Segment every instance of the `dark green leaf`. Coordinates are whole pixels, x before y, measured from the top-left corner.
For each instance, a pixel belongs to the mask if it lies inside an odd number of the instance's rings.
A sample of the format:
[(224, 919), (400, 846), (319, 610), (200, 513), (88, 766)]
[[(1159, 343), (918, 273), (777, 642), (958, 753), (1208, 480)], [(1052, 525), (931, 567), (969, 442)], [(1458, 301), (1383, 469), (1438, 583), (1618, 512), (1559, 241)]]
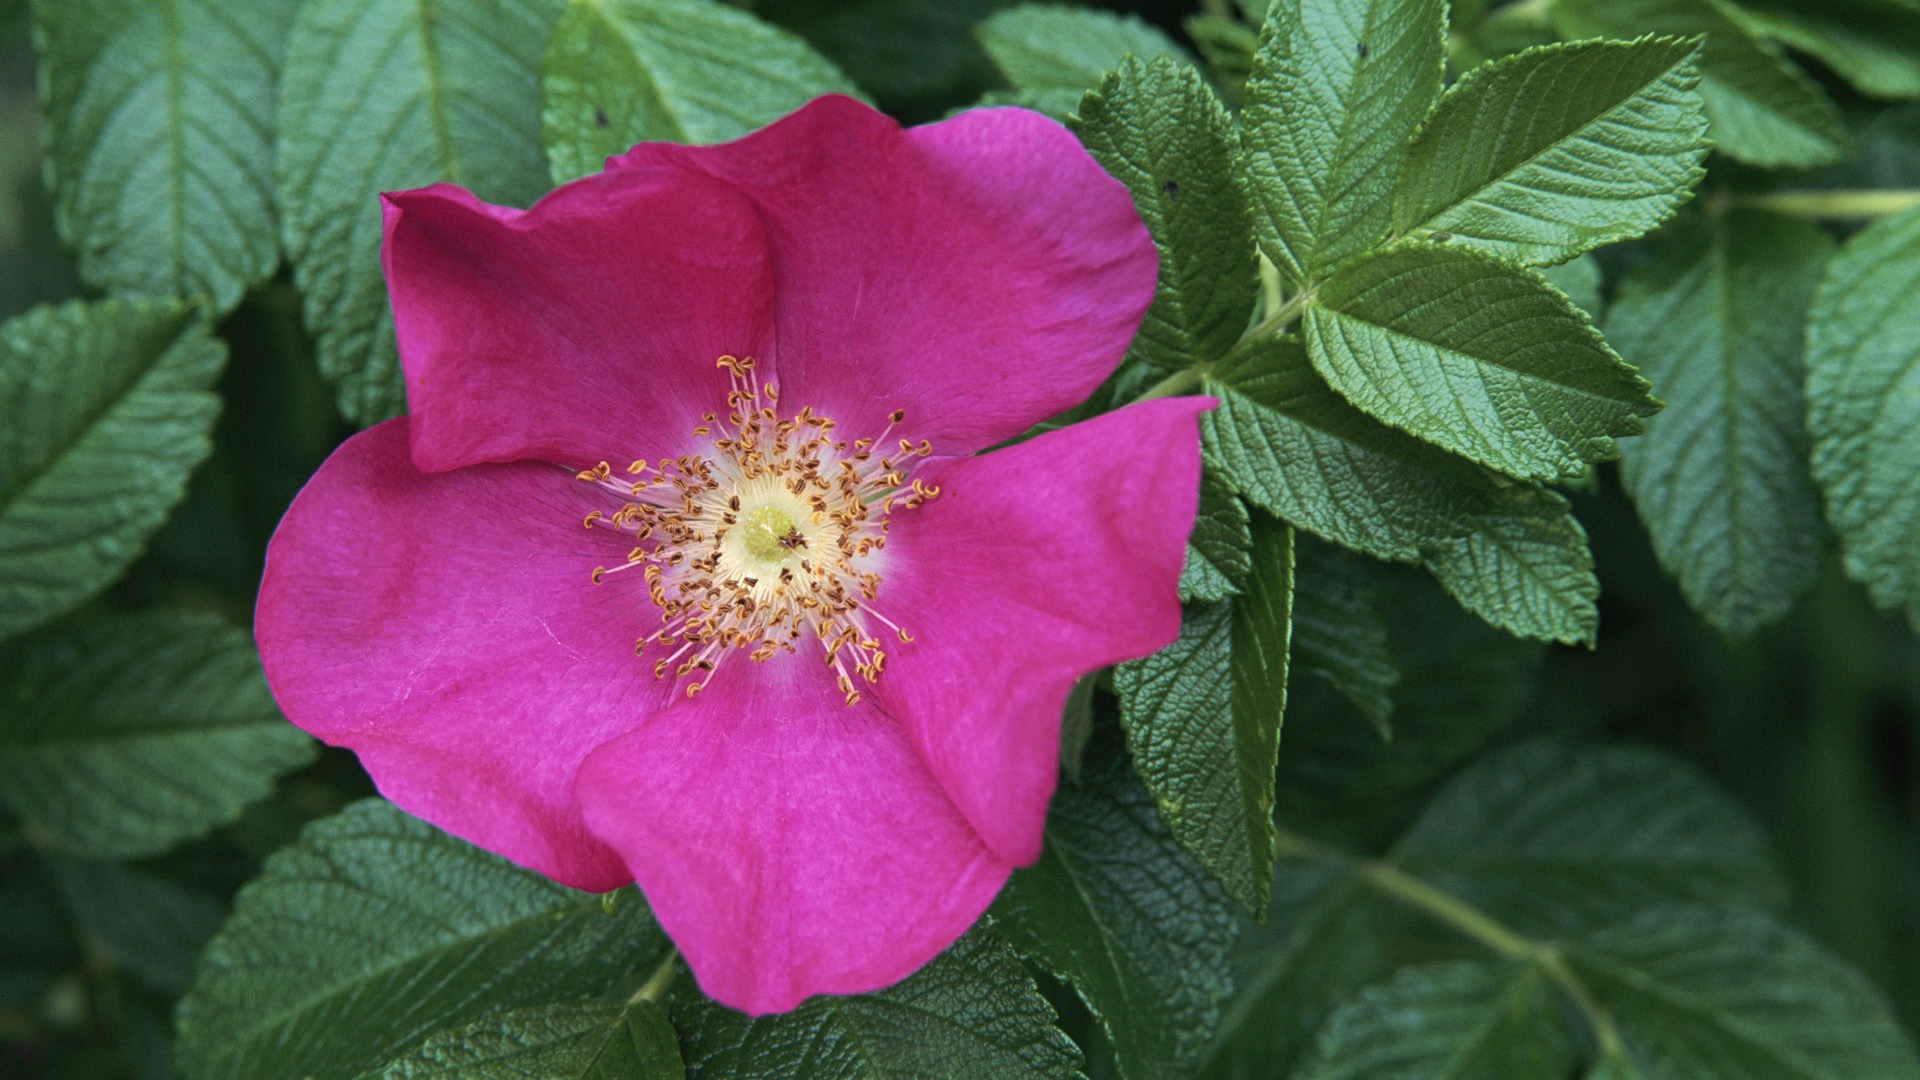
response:
[(1193, 531), (1190, 536), (1180, 583), (1181, 600), (1220, 601), (1239, 594), (1251, 567), (1251, 535), (1247, 508), (1227, 481), (1210, 469), (1202, 472), (1199, 504)]
[(1585, 532), (1562, 496), (1538, 485), (1516, 485), (1505, 490), (1491, 507), (1469, 515), (1472, 531), (1426, 554), (1426, 564), (1445, 589), (1468, 609), (1491, 624), (1522, 637), (1592, 646), (1597, 638), (1599, 618), (1596, 602), (1600, 590)]
[(1744, 0), (1737, 6), (1729, 5), (1728, 11), (1755, 32), (1820, 59), (1863, 93), (1889, 98), (1920, 98), (1920, 9), (1897, 0), (1825, 0), (1812, 4), (1799, 0)]
[(1578, 307), (1592, 316), (1598, 317), (1602, 305), (1600, 268), (1592, 255), (1585, 255), (1571, 261), (1553, 266), (1539, 268), (1536, 272), (1551, 285), (1566, 295)]
[(216, 899), (146, 872), (113, 863), (59, 858), (50, 860), (55, 878), (74, 922), (89, 941), (91, 954), (171, 995), (181, 993), (188, 987), (197, 955), (217, 931), (227, 911)]
[[(1191, 64), (1187, 52), (1157, 29), (1134, 16), (1081, 7), (1047, 4), (1025, 4), (996, 13), (978, 24), (973, 31), (992, 61), (1013, 86), (1027, 95), (1031, 106), (1063, 120), (1080, 107), (1083, 94), (1102, 85), (1103, 75), (1121, 66), (1122, 58), (1131, 55), (1143, 61), (1167, 54), (1176, 69)], [(1217, 179), (1231, 184), (1231, 176), (1222, 172)]]
[(36, 6), (36, 38), (42, 58), (42, 109), (48, 126), (46, 167), (62, 236), (78, 254), (81, 274), (89, 284), (114, 292), (207, 297), (223, 312), (237, 303), (244, 289), (271, 274), (279, 252), (272, 179), (273, 107), (283, 45), (298, 0), (162, 0), (45, 0)]
[(262, 876), (239, 892), (234, 914), (204, 953), (197, 983), (180, 1005), (179, 1066), (188, 1080), (222, 1077), (351, 1077), (402, 1055), (429, 1035), (511, 1008), (580, 1000), (612, 989), (632, 972), (655, 966), (669, 947), (643, 904), (630, 899), (609, 915), (596, 895), (568, 889), (445, 834), (381, 801), (368, 799), (309, 827), (300, 841), (269, 858)]
[(539, 56), (565, 0), (304, 0), (287, 48), (278, 114), (277, 172), (285, 243), (304, 297), (304, 320), (316, 338), (319, 367), (335, 388), (342, 413), (364, 425), (399, 414), (406, 404), (392, 338), (391, 316), (378, 255), (383, 223), (378, 193), (449, 180), (492, 202), (524, 206), (547, 188), (548, 172), (540, 144)]
[(1349, 699), (1386, 739), (1390, 736), (1393, 709), (1392, 692), (1401, 677), (1388, 649), (1388, 629), (1376, 605), (1372, 581), (1360, 559), (1340, 549), (1304, 538), (1297, 547), (1291, 664), (1294, 670), (1313, 673), (1328, 681)]
[(542, 68), (543, 138), (556, 184), (599, 171), (605, 159), (643, 141), (713, 143), (740, 137), (827, 93), (859, 94), (851, 82), (800, 38), (715, 0), (597, 0), (569, 5), (548, 42)]
[(1440, 232), (1531, 265), (1559, 263), (1597, 246), (1644, 234), (1668, 218), (1698, 183), (1708, 146), (1692, 43), (1653, 38), (1632, 43), (1590, 42), (1533, 49), (1474, 69), (1442, 97), (1411, 146), (1395, 201), (1395, 232), (1421, 238)]
[(1303, 314), (1309, 356), (1331, 385), (1364, 411), (1410, 433), (1512, 476), (1545, 480), (1581, 473), (1588, 463), (1617, 456), (1615, 437), (1636, 434), (1660, 405), (1648, 394), (1648, 385), (1606, 345), (1585, 315), (1526, 271), (1472, 249), (1424, 245), (1401, 247), (1358, 262), (1322, 285)]
[(106, 301), (39, 308), (0, 327), (0, 449), (0, 639), (19, 632), (83, 603), (118, 578), (183, 495), (188, 474), (210, 451), (209, 437), (220, 403), (210, 391), (224, 363), (225, 351), (188, 310), (170, 303)]
[(1313, 1062), (1299, 1073), (1300, 1080), (1564, 1080), (1576, 1065), (1558, 989), (1538, 965), (1477, 960), (1404, 968), (1389, 981), (1369, 988), (1335, 1012), (1319, 1032)]
[(1623, 482), (1640, 510), (1664, 566), (1678, 577), (1690, 604), (1717, 628), (1739, 636), (1781, 619), (1818, 578), (1824, 551), (1819, 499), (1808, 473), (1801, 346), (1808, 305), (1834, 242), (1819, 227), (1779, 216), (1736, 211), (1722, 217), (1692, 219), (1659, 241), (1647, 259), (1621, 282), (1606, 327), (1611, 341), (1656, 384), (1669, 406), (1625, 452)]
[(586, 1001), (518, 1009), (483, 1019), (459, 1029), (432, 1035), (404, 1057), (363, 1076), (363, 1080), (675, 1080), (686, 1075), (673, 1028), (661, 1007), (645, 1002)]

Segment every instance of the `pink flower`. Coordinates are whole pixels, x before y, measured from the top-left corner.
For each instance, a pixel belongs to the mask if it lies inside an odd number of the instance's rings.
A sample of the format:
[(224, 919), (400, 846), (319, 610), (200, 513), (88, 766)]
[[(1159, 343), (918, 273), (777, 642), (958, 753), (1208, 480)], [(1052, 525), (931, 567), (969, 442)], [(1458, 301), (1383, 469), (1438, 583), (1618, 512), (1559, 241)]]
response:
[(354, 749), (384, 795), (413, 814), (572, 887), (605, 891), (636, 880), (708, 995), (751, 1013), (787, 1010), (810, 994), (866, 992), (908, 975), (974, 923), (1014, 867), (1036, 859), (1055, 775), (1061, 704), (1079, 675), (1163, 647), (1178, 633), (1177, 579), (1196, 500), (1200, 398), (1155, 400), (974, 457), (1083, 399), (1114, 369), (1154, 292), (1155, 253), (1128, 197), (1056, 123), (1022, 109), (984, 109), (908, 131), (853, 100), (829, 96), (745, 139), (712, 148), (645, 143), (524, 212), (488, 205), (448, 184), (387, 196), (384, 257), (411, 414), (354, 436), (329, 459), (287, 512), (268, 554), (255, 625), (270, 684), (289, 718), (325, 741)]

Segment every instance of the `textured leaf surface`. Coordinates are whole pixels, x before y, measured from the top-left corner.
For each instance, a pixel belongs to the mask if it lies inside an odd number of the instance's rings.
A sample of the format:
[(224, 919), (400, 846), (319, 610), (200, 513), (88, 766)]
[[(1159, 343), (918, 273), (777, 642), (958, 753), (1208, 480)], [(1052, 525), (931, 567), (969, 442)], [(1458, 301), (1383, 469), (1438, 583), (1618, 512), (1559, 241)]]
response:
[[(1065, 5), (1025, 4), (992, 14), (976, 26), (973, 32), (993, 62), (1010, 83), (1027, 96), (1029, 105), (1062, 120), (1079, 110), (1084, 93), (1101, 86), (1105, 74), (1120, 67), (1124, 56), (1131, 55), (1145, 61), (1165, 54), (1178, 66), (1191, 65), (1187, 52), (1163, 32), (1133, 15)], [(1221, 173), (1220, 181), (1230, 183), (1230, 176)]]
[(1038, 863), (1017, 872), (993, 910), (997, 924), (1016, 948), (1074, 985), (1105, 1028), (1122, 1075), (1133, 1079), (1188, 1076), (1218, 1024), (1220, 1004), (1232, 992), (1230, 957), (1238, 926), (1226, 897), (1205, 868), (1174, 841), (1113, 738), (1092, 745), (1080, 785), (1061, 787), (1049, 812), (1045, 847)]
[(379, 252), (382, 222), (378, 194), (449, 180), (492, 202), (524, 206), (547, 188), (547, 171), (540, 145), (539, 55), (565, 0), (305, 0), (288, 43), (278, 113), (277, 171), (285, 243), (302, 291), (305, 323), (317, 341), (319, 367), (336, 390), (340, 409), (363, 426), (398, 414), (405, 406)]
[(1511, 962), (1465, 961), (1404, 968), (1389, 981), (1370, 988), (1332, 1014), (1316, 1040), (1315, 1061), (1301, 1072), (1302, 1080), (1553, 1080), (1571, 1075), (1576, 1061), (1565, 1028), (1560, 992), (1538, 966)]
[(1597, 316), (1602, 309), (1601, 274), (1597, 261), (1589, 254), (1565, 263), (1539, 268), (1536, 272), (1553, 287), (1566, 294), (1573, 303), (1585, 312)]
[(1365, 259), (1327, 281), (1303, 315), (1309, 356), (1328, 382), (1361, 409), (1403, 430), (1512, 476), (1545, 480), (1580, 473), (1588, 463), (1617, 456), (1616, 436), (1637, 434), (1657, 407), (1645, 382), (1609, 348), (1581, 311), (1529, 274), (1488, 254), (1461, 248), (1411, 245)]
[(1624, 452), (1623, 483), (1638, 507), (1663, 565), (1678, 578), (1690, 604), (1717, 628), (1741, 636), (1782, 618), (1819, 577), (1824, 550), (1819, 500), (1808, 472), (1801, 347), (1808, 305), (1834, 244), (1825, 231), (1808, 223), (1766, 214), (1737, 211), (1715, 219), (1693, 219), (1661, 240), (1648, 260), (1623, 279), (1608, 317), (1608, 337), (1655, 385), (1669, 406)]
[(298, 0), (259, 0), (238, 4), (215, 0), (56, 0), (36, 5), (35, 30), (42, 60), (42, 109), (48, 126), (46, 167), (62, 237), (78, 254), (82, 278), (103, 290), (157, 295), (207, 295), (220, 310), (232, 308), (245, 288), (271, 274), (279, 253), (272, 178), (273, 106), (283, 45)]
[(1630, 43), (1590, 42), (1533, 49), (1474, 69), (1443, 96), (1413, 142), (1396, 196), (1394, 226), (1400, 235), (1428, 236), (1436, 230), (1526, 264), (1555, 264), (1603, 244), (1640, 235), (1660, 224), (1691, 194), (1708, 147), (1692, 43), (1663, 39)]
[(630, 973), (656, 965), (669, 947), (642, 903), (629, 897), (609, 916), (597, 895), (571, 890), (459, 841), (379, 800), (366, 800), (309, 827), (299, 842), (271, 856), (261, 876), (239, 892), (234, 913), (204, 954), (197, 983), (179, 1009), (179, 1067), (188, 1080), (218, 1077), (351, 1077), (396, 1058), (431, 1034), (511, 1008), (582, 999), (608, 990)]
[(849, 997), (817, 996), (792, 1012), (752, 1018), (704, 1000), (685, 1000), (673, 1010), (690, 1076), (696, 1080), (877, 1080), (914, 1077), (987, 1080), (1076, 1077), (1081, 1057), (1071, 1041), (1053, 1025), (1054, 1013), (1007, 944), (988, 927), (977, 927), (907, 980), (877, 993)]
[(1270, 7), (1247, 83), (1241, 122), (1241, 143), (1260, 248), (1293, 285), (1311, 281), (1386, 238), (1392, 223), (1392, 194), (1409, 141), (1440, 88), (1446, 6), (1436, 0), (1281, 0)]
[(675, 1080), (686, 1075), (673, 1028), (662, 1008), (647, 1002), (587, 1001), (519, 1009), (475, 1022), (463, 1028), (432, 1035), (410, 1053), (376, 1071), (364, 1074), (364, 1080)]
[(1359, 557), (1316, 541), (1301, 540), (1297, 549), (1291, 664), (1296, 672), (1310, 672), (1328, 681), (1358, 707), (1384, 738), (1389, 735), (1393, 709), (1392, 692), (1401, 678), (1389, 651), (1387, 626), (1375, 602), (1375, 589)]
[(1251, 567), (1251, 536), (1248, 510), (1230, 484), (1215, 471), (1210, 469), (1202, 472), (1199, 504), (1193, 531), (1190, 536), (1180, 584), (1181, 600), (1220, 601), (1239, 594)]
[(1806, 74), (1786, 60), (1775, 47), (1757, 37), (1735, 17), (1733, 6), (1720, 0), (1558, 0), (1551, 9), (1557, 26), (1567, 38), (1605, 37), (1636, 38), (1649, 33), (1682, 37), (1705, 35), (1699, 62), (1702, 72), (1700, 88), (1716, 149), (1743, 161), (1767, 167), (1805, 167), (1832, 163), (1843, 155), (1848, 137), (1837, 107)]
[(1521, 637), (1592, 646), (1598, 635), (1599, 615), (1596, 603), (1600, 589), (1586, 535), (1563, 496), (1537, 485), (1517, 485), (1503, 491), (1493, 505), (1470, 515), (1471, 531), (1428, 553), (1425, 563), (1446, 590), (1468, 609), (1488, 622)]
[(1299, 528), (1333, 542), (1379, 558), (1412, 562), (1425, 550), (1465, 531), (1464, 514), (1489, 503), (1492, 487), (1476, 467), (1370, 417), (1347, 402), (1313, 369), (1297, 339), (1255, 341), (1217, 368), (1204, 387), (1222, 403), (1202, 418), (1203, 447), (1207, 460), (1222, 470), (1248, 499)]
[(187, 476), (208, 453), (219, 401), (210, 391), (224, 364), (225, 350), (187, 310), (171, 303), (107, 301), (42, 308), (0, 326), (0, 465), (0, 639), (74, 608), (117, 580), (184, 493)]
[(1920, 627), (1920, 340), (1911, 329), (1920, 322), (1920, 208), (1877, 223), (1855, 236), (1828, 264), (1809, 313), (1807, 335), (1807, 424), (1813, 442), (1812, 473), (1824, 492), (1827, 518), (1843, 542), (1848, 573), (1866, 585), (1877, 604), (1890, 608), (1904, 607), (1911, 622)]
[(1246, 330), (1258, 293), (1258, 277), (1249, 211), (1235, 176), (1233, 120), (1193, 68), (1162, 57), (1150, 63), (1128, 59), (1086, 99), (1074, 127), (1086, 147), (1109, 173), (1125, 182), (1161, 256), (1155, 297), (1131, 346), (1132, 355), (1159, 368), (1180, 369), (1221, 359)]
[(742, 11), (711, 0), (577, 0), (567, 6), (547, 45), (542, 67), (542, 133), (555, 183), (600, 171), (605, 159), (644, 141), (714, 143), (740, 137), (827, 93), (860, 94), (850, 81), (802, 39)]

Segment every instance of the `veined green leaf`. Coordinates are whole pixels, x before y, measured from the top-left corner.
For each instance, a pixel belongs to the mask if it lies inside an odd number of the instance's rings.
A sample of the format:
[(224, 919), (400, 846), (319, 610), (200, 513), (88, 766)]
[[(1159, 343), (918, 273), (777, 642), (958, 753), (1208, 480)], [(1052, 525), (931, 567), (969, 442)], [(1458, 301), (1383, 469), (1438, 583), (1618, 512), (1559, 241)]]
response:
[(1438, 231), (1528, 265), (1556, 264), (1595, 247), (1646, 233), (1670, 216), (1698, 183), (1708, 146), (1692, 43), (1650, 38), (1635, 43), (1583, 42), (1528, 50), (1472, 70), (1442, 97), (1414, 140), (1395, 195), (1394, 228), (1399, 235), (1427, 237)]
[(91, 954), (169, 994), (182, 993), (190, 983), (195, 960), (207, 941), (214, 936), (226, 914), (222, 903), (210, 896), (124, 864), (65, 858), (48, 859), (71, 919), (86, 937)]
[(1350, 552), (1307, 538), (1297, 542), (1291, 667), (1323, 677), (1350, 700), (1386, 739), (1391, 737), (1392, 692), (1401, 678), (1389, 652), (1387, 626), (1375, 604), (1374, 588), (1361, 560)]
[(1647, 384), (1609, 348), (1581, 311), (1526, 271), (1466, 247), (1401, 246), (1358, 262), (1323, 284), (1303, 314), (1309, 357), (1328, 382), (1363, 411), (1423, 439), (1515, 477), (1545, 480), (1581, 473), (1588, 463), (1617, 456), (1615, 437), (1640, 433), (1643, 418), (1659, 410)]
[(39, 308), (0, 327), (0, 451), (0, 639), (72, 609), (117, 580), (183, 495), (188, 475), (207, 455), (220, 400), (210, 392), (225, 362), (225, 349), (190, 310), (170, 302), (105, 302)]
[(82, 278), (107, 291), (184, 297), (204, 295), (222, 312), (236, 305), (244, 289), (272, 273), (279, 251), (272, 173), (274, 99), (283, 47), (297, 0), (260, 0), (239, 4), (213, 0), (45, 0), (36, 5), (34, 26), (42, 63), (41, 108), (48, 124), (46, 169), (61, 235), (78, 255)]
[(678, 1080), (686, 1075), (673, 1028), (663, 1008), (648, 1002), (583, 1001), (519, 1009), (481, 1019), (462, 1028), (432, 1035), (403, 1057), (363, 1076), (360, 1080)]
[(1728, 5), (1727, 11), (1756, 33), (1813, 56), (1836, 72), (1864, 94), (1897, 99), (1920, 97), (1920, 8), (1895, 0), (1824, 0), (1817, 4), (1780, 0), (1743, 0), (1737, 5)]
[(1801, 348), (1808, 306), (1834, 244), (1825, 231), (1807, 223), (1768, 214), (1736, 211), (1722, 217), (1693, 219), (1658, 242), (1647, 260), (1622, 280), (1606, 325), (1610, 340), (1654, 382), (1670, 407), (1626, 448), (1622, 479), (1647, 525), (1662, 564), (1677, 576), (1690, 604), (1722, 632), (1741, 636), (1783, 617), (1820, 576), (1824, 531), (1817, 492), (1808, 473)]
[(1843, 542), (1848, 573), (1866, 585), (1876, 602), (1886, 608), (1905, 607), (1910, 621), (1920, 628), (1920, 341), (1911, 330), (1920, 318), (1920, 208), (1880, 221), (1852, 238), (1827, 266), (1809, 313), (1807, 335), (1807, 422), (1813, 445), (1812, 473), (1824, 492), (1827, 518)]
[(1434, 0), (1281, 0), (1269, 9), (1246, 88), (1239, 132), (1259, 246), (1292, 286), (1311, 282), (1387, 238), (1392, 222), (1392, 195), (1408, 144), (1441, 86), (1446, 4)]
[(314, 743), (282, 718), (266, 687), (250, 636), (210, 616), (160, 612), (70, 623), (0, 649), (0, 699), (8, 703), (0, 724), (0, 803), (38, 830), (56, 850), (89, 858), (124, 858), (155, 854), (237, 818), (247, 806), (266, 796), (281, 775), (311, 760)]
[(1247, 200), (1234, 179), (1233, 120), (1194, 69), (1165, 57), (1151, 62), (1128, 59), (1087, 97), (1073, 128), (1103, 168), (1126, 184), (1161, 256), (1155, 296), (1131, 348), (1132, 355), (1159, 368), (1180, 369), (1221, 359), (1245, 331), (1259, 293), (1258, 274)]
[(911, 977), (881, 992), (855, 996), (815, 996), (790, 1013), (750, 1017), (690, 994), (672, 1010), (690, 1072), (703, 1080), (886, 1080), (909, 1077), (938, 1077), (956, 1080), (1016, 1080), (1077, 1077), (1081, 1054), (1054, 1024), (1055, 1014), (1009, 947), (989, 926), (978, 926)]
[(1492, 506), (1470, 515), (1471, 531), (1426, 554), (1426, 564), (1445, 589), (1468, 609), (1491, 624), (1522, 637), (1594, 646), (1600, 620), (1596, 603), (1600, 590), (1585, 532), (1563, 496), (1537, 485), (1516, 485), (1504, 490)]
[(542, 134), (554, 181), (559, 184), (600, 170), (605, 159), (644, 141), (712, 143), (740, 137), (827, 93), (860, 94), (850, 81), (799, 37), (716, 0), (571, 0), (549, 39), (542, 65)]
[(303, 297), (304, 320), (317, 342), (319, 368), (335, 388), (342, 413), (363, 426), (399, 414), (405, 405), (385, 285), (378, 257), (382, 228), (379, 193), (449, 180), (492, 202), (525, 206), (547, 188), (547, 170), (540, 146), (539, 55), (565, 0), (304, 0), (287, 47), (278, 113), (277, 171), (284, 239)]
[(1388, 981), (1369, 988), (1336, 1011), (1319, 1031), (1313, 1061), (1299, 1073), (1301, 1080), (1553, 1080), (1571, 1075), (1576, 1063), (1560, 990), (1538, 965), (1508, 961), (1474, 960), (1404, 968)]
[(1221, 601), (1238, 594), (1251, 568), (1251, 538), (1248, 510), (1230, 484), (1215, 471), (1210, 469), (1202, 472), (1199, 504), (1193, 531), (1190, 535), (1180, 583), (1181, 601)]
[[(974, 33), (993, 62), (1012, 85), (1024, 94), (1028, 105), (1063, 120), (1079, 109), (1084, 93), (1101, 86), (1105, 74), (1121, 66), (1122, 58), (1130, 55), (1145, 61), (1164, 55), (1171, 57), (1176, 68), (1191, 66), (1188, 52), (1163, 33), (1136, 16), (1082, 7), (1048, 4), (1023, 4), (991, 15), (974, 27)], [(1231, 183), (1230, 175), (1222, 174), (1219, 181)]]
[(1231, 16), (1202, 12), (1188, 16), (1183, 23), (1183, 28), (1196, 45), (1210, 72), (1225, 94), (1237, 105), (1240, 101), (1246, 79), (1251, 71), (1252, 59), (1258, 47), (1258, 33)]
[(379, 800), (366, 800), (309, 827), (299, 842), (271, 856), (262, 875), (239, 892), (233, 915), (203, 955), (197, 983), (180, 1005), (178, 1064), (187, 1079), (283, 1077), (350, 1078), (404, 1054), (431, 1035), (510, 1008), (580, 1000), (607, 992), (633, 972), (657, 966), (669, 947), (643, 903), (629, 897), (609, 915), (599, 896), (566, 888), (453, 838)]
[(1598, 264), (1591, 255), (1584, 255), (1568, 262), (1539, 268), (1535, 271), (1549, 284), (1563, 293), (1580, 309), (1596, 319), (1600, 313), (1602, 304), (1601, 287), (1601, 274)]

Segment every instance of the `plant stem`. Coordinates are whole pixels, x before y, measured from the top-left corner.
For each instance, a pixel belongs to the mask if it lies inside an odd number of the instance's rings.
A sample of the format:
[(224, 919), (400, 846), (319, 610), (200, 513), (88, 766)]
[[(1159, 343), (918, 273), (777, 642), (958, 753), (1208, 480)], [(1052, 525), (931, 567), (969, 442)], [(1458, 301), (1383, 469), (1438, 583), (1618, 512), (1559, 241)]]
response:
[(660, 964), (648, 979), (629, 999), (629, 1004), (644, 1003), (659, 1004), (673, 981), (678, 954), (676, 949), (670, 947)]
[(1242, 335), (1241, 343), (1266, 335), (1282, 331), (1292, 324), (1315, 294), (1315, 289), (1307, 288), (1296, 294), (1272, 311), (1257, 324)]
[(1920, 189), (1866, 189), (1862, 190), (1801, 191), (1782, 191), (1733, 195), (1729, 201), (1735, 206), (1766, 210), (1797, 217), (1827, 220), (1869, 219), (1893, 215), (1920, 205)]
[(1204, 364), (1177, 371), (1151, 386), (1134, 400), (1143, 401), (1185, 394), (1199, 388), (1210, 366)]

